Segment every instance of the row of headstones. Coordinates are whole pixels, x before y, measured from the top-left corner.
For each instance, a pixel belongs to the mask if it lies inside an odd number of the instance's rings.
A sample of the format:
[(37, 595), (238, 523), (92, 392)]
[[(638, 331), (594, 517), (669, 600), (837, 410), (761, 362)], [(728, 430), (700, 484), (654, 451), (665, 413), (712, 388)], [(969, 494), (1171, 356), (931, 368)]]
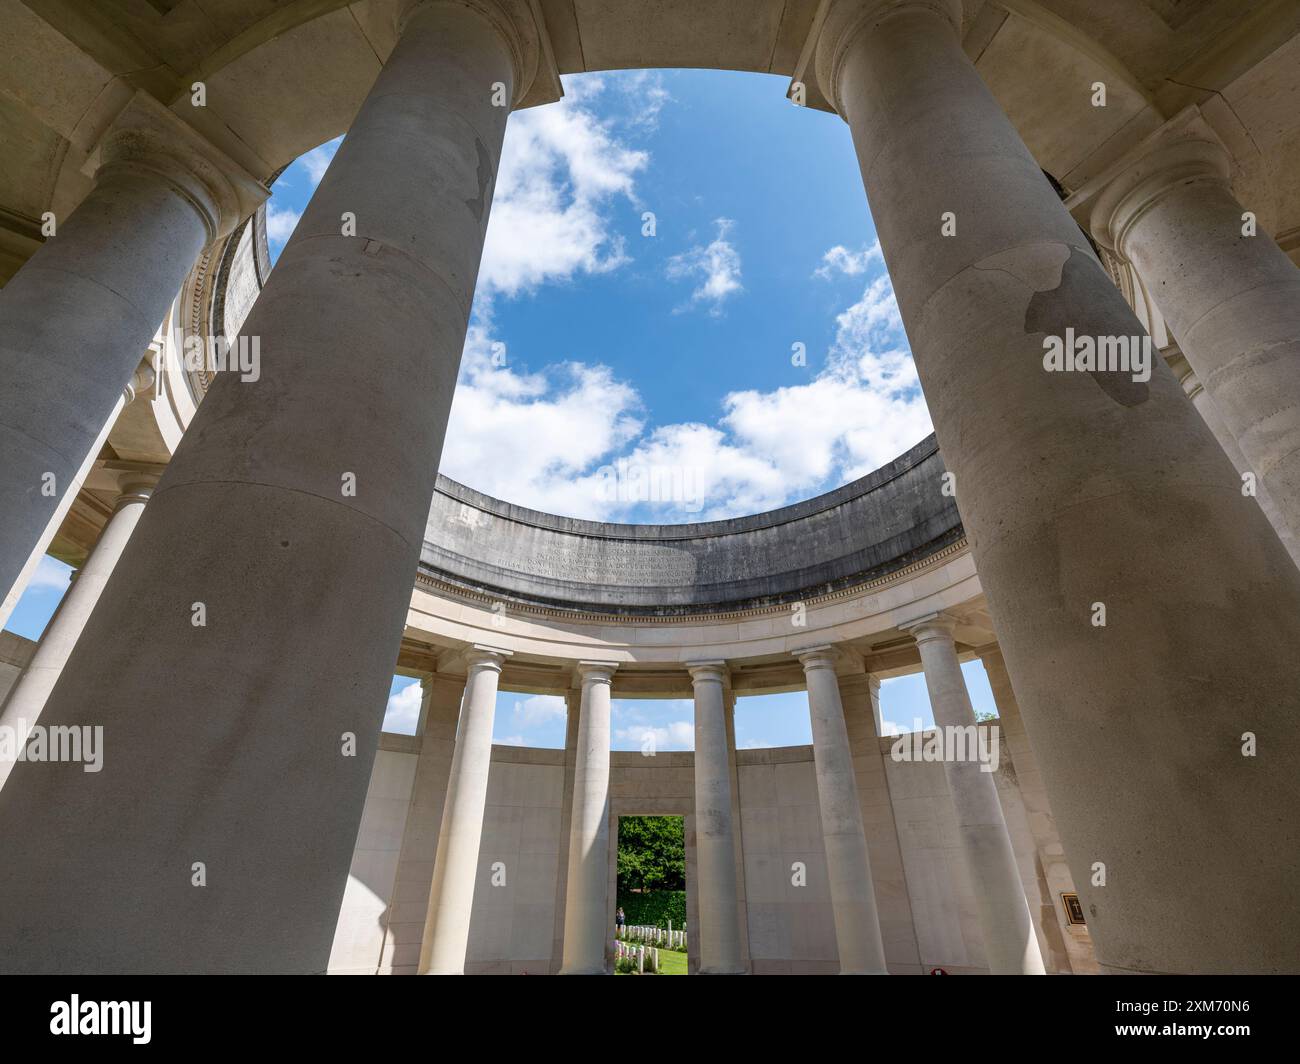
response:
[(665, 929), (651, 926), (633, 925), (625, 925), (619, 937), (628, 941), (639, 942), (662, 948), (684, 951), (687, 949), (687, 931), (681, 930)]
[(616, 941), (616, 953), (617, 959), (631, 958), (636, 964), (638, 973), (643, 974), (648, 971), (653, 974), (659, 972), (659, 949), (643, 945), (635, 945), (622, 941)]

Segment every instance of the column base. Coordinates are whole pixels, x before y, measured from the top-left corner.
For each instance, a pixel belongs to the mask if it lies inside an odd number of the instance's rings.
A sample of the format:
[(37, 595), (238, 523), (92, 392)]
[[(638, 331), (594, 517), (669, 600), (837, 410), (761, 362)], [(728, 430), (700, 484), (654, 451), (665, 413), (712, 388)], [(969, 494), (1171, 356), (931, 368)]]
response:
[(568, 969), (562, 968), (557, 974), (562, 976), (569, 975), (589, 975), (596, 976), (609, 974), (602, 966), (601, 968), (574, 968)]

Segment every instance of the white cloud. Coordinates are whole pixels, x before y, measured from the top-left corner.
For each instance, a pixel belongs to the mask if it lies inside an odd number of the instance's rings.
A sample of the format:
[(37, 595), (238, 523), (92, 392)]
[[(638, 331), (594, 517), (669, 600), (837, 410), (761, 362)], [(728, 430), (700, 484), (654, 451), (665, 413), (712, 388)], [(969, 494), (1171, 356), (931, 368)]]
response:
[(25, 586), (24, 591), (41, 590), (67, 590), (73, 568), (45, 554), (41, 558)]
[(678, 308), (679, 312), (694, 304), (708, 304), (710, 314), (717, 316), (721, 314), (722, 303), (730, 296), (742, 291), (740, 254), (726, 237), (735, 225), (732, 220), (725, 218), (715, 219), (718, 235), (708, 245), (696, 245), (685, 252), (671, 257), (668, 261), (666, 275), (670, 280), (699, 279), (699, 283), (692, 293), (689, 305)]
[(300, 213), (291, 209), (278, 207), (272, 202), (268, 202), (266, 214), (266, 226), (268, 242), (280, 249), (287, 242), (301, 217)]
[[(443, 471), (485, 492), (544, 511), (603, 520), (707, 520), (763, 511), (867, 474), (925, 437), (932, 429), (887, 273), (882, 272), (866, 283), (860, 297), (835, 318), (836, 333), (822, 369), (805, 382), (765, 391), (750, 389), (726, 394), (717, 423), (669, 423), (644, 434), (637, 391), (603, 366), (560, 363), (532, 375), (492, 365), (490, 332), (485, 324), (472, 328), (444, 452)], [(612, 491), (623, 484), (610, 471), (631, 471), (684, 489), (667, 497)], [(873, 252), (845, 253), (855, 262)]]
[(514, 711), (514, 719), (524, 727), (534, 727), (557, 721), (564, 721), (567, 715), (566, 701), (562, 696), (534, 695), (516, 704)]
[(663, 108), (674, 99), (665, 87), (662, 72), (653, 70), (639, 70), (623, 74), (617, 81), (618, 88), (634, 104), (634, 110), (629, 119), (631, 125), (646, 131), (657, 130), (659, 117)]
[(511, 296), (546, 282), (568, 279), (577, 273), (607, 273), (629, 261), (623, 241), (612, 229), (610, 217), (613, 202), (620, 197), (636, 205), (634, 176), (648, 164), (648, 153), (630, 148), (618, 138), (613, 120), (600, 120), (589, 104), (606, 90), (603, 78), (565, 79), (566, 97), (557, 104), (515, 112), (509, 121), (491, 210), (477, 292), (481, 299), (500, 293)]
[(648, 742), (655, 751), (693, 750), (694, 738), (694, 726), (692, 721), (675, 721), (663, 726), (655, 726), (638, 724), (616, 729), (613, 734), (616, 741), (635, 744), (638, 749), (646, 747)]
[(617, 380), (605, 366), (559, 362), (536, 374), (521, 373), (507, 365), (494, 365), (491, 340), (486, 327), (478, 323), (470, 328), (452, 408), (441, 465), (442, 472), (455, 479), (521, 505), (595, 519), (605, 515), (586, 471), (622, 449), (640, 433), (639, 399), (633, 386)]
[(883, 256), (878, 239), (871, 246), (856, 252), (850, 251), (842, 245), (837, 245), (828, 250), (823, 256), (822, 265), (814, 271), (814, 275), (828, 280), (837, 273), (853, 276), (862, 275), (873, 264), (883, 264)]
[(394, 693), (390, 694), (382, 727), (384, 731), (414, 735), (418, 726), (422, 695), (422, 688), (419, 682), (413, 682)]
[(343, 138), (339, 137), (315, 148), (301, 156), (298, 161), (305, 167), (312, 191), (319, 184), (334, 156)]

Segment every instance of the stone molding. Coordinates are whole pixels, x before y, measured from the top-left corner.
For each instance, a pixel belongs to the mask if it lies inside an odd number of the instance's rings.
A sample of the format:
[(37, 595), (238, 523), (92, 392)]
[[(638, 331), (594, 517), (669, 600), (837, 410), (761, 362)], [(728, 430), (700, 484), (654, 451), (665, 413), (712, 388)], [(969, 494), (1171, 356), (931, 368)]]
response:
[(728, 681), (728, 667), (725, 660), (718, 659), (709, 661), (689, 662), (685, 664), (686, 671), (690, 674), (693, 686), (705, 682), (717, 682), (725, 686)]
[(962, 8), (960, 0), (831, 0), (825, 0), (818, 12), (801, 56), (794, 80), (805, 80), (809, 70), (815, 75), (815, 88), (837, 114), (844, 115), (839, 95), (839, 80), (846, 54), (859, 35), (898, 14), (906, 12), (928, 11), (945, 18), (959, 35), (962, 23)]
[(956, 618), (945, 612), (929, 613), (929, 614), (898, 625), (899, 629), (910, 634), (919, 646), (926, 642), (944, 641), (955, 645), (954, 630), (958, 622)]
[(229, 234), (271, 195), (268, 188), (179, 117), (141, 89), (117, 115), (87, 162), (97, 180), (119, 173), (148, 174), (165, 182), (194, 208), (204, 223), (209, 244)]
[(514, 74), (512, 109), (557, 101), (563, 93), (544, 18), (537, 0), (401, 0), (395, 11), (394, 26), (399, 37), (419, 11), (447, 4), (470, 9), (488, 21), (499, 34), (509, 50)]
[(574, 664), (574, 669), (580, 684), (584, 686), (589, 682), (596, 683), (602, 683), (612, 686), (613, 673), (619, 668), (618, 662), (584, 660), (579, 660)]
[(1233, 165), (1231, 153), (1203, 117), (1199, 108), (1193, 105), (1182, 111), (1072, 198), (1076, 201), (1094, 198), (1088, 216), (1088, 227), (1098, 243), (1127, 261), (1126, 240), (1136, 222), (1173, 191), (1190, 185), (1208, 183), (1230, 188)]
[(841, 655), (839, 647), (833, 644), (826, 643), (813, 646), (790, 652), (797, 658), (803, 667), (806, 674), (815, 669), (828, 669), (833, 672)]
[(469, 672), (489, 670), (500, 674), (506, 658), (513, 655), (513, 651), (488, 646), (480, 644), (473, 644), (464, 653)]
[[(493, 595), (421, 571), (416, 574), (415, 586), (434, 593), (442, 598), (488, 608), (498, 603), (508, 602), (507, 612), (583, 624), (687, 625), (692, 626), (789, 613), (791, 603), (785, 602), (733, 610), (665, 615), (599, 613), (534, 604)], [(902, 581), (943, 564), (954, 555), (968, 550), (968, 541), (963, 537), (922, 559), (870, 581), (818, 595), (811, 595), (801, 601), (807, 607), (812, 608), (859, 596)]]

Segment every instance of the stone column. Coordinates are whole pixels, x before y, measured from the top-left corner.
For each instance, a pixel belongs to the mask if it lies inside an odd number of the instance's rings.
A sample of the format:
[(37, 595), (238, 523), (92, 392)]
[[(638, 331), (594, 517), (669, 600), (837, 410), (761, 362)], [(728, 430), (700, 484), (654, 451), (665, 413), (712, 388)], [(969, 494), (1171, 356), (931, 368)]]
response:
[(560, 828), (561, 843), (555, 897), (555, 915), (550, 974), (558, 974), (562, 962), (564, 943), (564, 926), (568, 880), (568, 858), (572, 816), (579, 726), (580, 719), (581, 691), (570, 689), (564, 693), (566, 708), (566, 732), (564, 752), (564, 776)]
[(4, 626), (26, 589), (30, 579), (58, 532), (72, 505), (92, 470), (120, 414), (137, 397), (154, 387), (155, 371), (148, 361), (141, 361), (130, 383), (122, 391), (74, 477), (58, 501), (19, 575), (0, 604), (0, 627)]
[[(255, 382), (220, 373), (197, 412), (44, 712), (52, 724), (92, 719), (105, 727), (107, 765), (97, 775), (19, 764), (6, 789), (0, 840), (9, 874), (0, 868), (0, 968), (24, 971), (325, 971), (411, 594), (467, 323), (506, 120), (516, 78), (519, 27), (493, 5), (432, 1), (416, 8), (245, 323), (245, 334), (261, 336), (261, 376)], [(160, 681), (159, 662), (175, 664)]]
[[(1300, 913), (1293, 904), (1296, 839), (1279, 846), (1278, 821), (1258, 811), (1300, 808), (1300, 656), (1300, 575), (1254, 500), (1243, 498), (1235, 469), (1160, 360), (1145, 384), (1121, 373), (1049, 372), (1043, 368), (1047, 337), (1130, 337), (1142, 329), (960, 45), (956, 5), (936, 0), (874, 0), (830, 5), (815, 48), (817, 80), (850, 126), (886, 263), (979, 573), (1101, 956), (1116, 971), (1247, 971), (1293, 970), (1300, 951)], [(1269, 735), (1269, 759), (1242, 757), (1242, 734)], [(1110, 869), (1105, 888), (1086, 885), (1098, 860)]]
[(694, 759), (694, 801), (700, 948), (700, 974), (744, 974), (741, 952), (735, 837), (725, 699), (726, 664), (722, 660), (687, 664), (693, 683), (695, 744)]
[(835, 667), (836, 650), (829, 645), (803, 649), (796, 655), (805, 669), (819, 803), (841, 974), (888, 974), (857, 785)]
[[(1175, 374), (1184, 392), (1213, 434), (1239, 474), (1253, 472), (1235, 437), (1225, 424), (1213, 401), (1177, 345), (1172, 342), (1162, 352), (1162, 356)], [(1273, 501), (1266, 486), (1256, 478), (1255, 495), (1258, 503), (1295, 563), (1300, 566), (1300, 542)]]
[[(997, 708), (999, 728), (1004, 750), (1009, 751), (1014, 767), (1017, 787), (1023, 800), (1028, 826), (1036, 848), (1036, 867), (1040, 908), (1037, 926), (1041, 929), (1045, 968), (1051, 973), (1097, 974), (1097, 967), (1086, 926), (1069, 924), (1060, 894), (1077, 892), (1065, 857), (1036, 756), (1029, 741), (1000, 648), (995, 644), (977, 649)], [(1026, 897), (1033, 910), (1033, 893), (1027, 890)]]
[(463, 974), (470, 926), (491, 759), (493, 729), (499, 677), (507, 652), (477, 645), (467, 655), (468, 671), (440, 830), (419, 967), (420, 974)]
[(618, 665), (606, 662), (579, 662), (577, 667), (581, 684), (581, 704), (578, 730), (569, 843), (562, 966), (559, 975), (605, 974), (605, 940), (613, 938), (608, 896), (610, 829), (610, 721), (612, 676)]
[(1230, 188), (1231, 156), (1193, 107), (1149, 139), (1109, 183), (1092, 208), (1091, 225), (1096, 237), (1134, 265), (1186, 358), (1273, 503), (1292, 545), (1300, 535), (1300, 270), (1263, 230), (1247, 236), (1246, 206), (1238, 202)]
[[(26, 670), (11, 690), (0, 715), (0, 727), (10, 727), (23, 736), (38, 722), (45, 704), (74, 648), (150, 497), (157, 479), (157, 474), (142, 472), (122, 473), (119, 482), (121, 491), (112, 514), (84, 565), (76, 574)], [(4, 786), (16, 762), (0, 760), (0, 790)]]
[(228, 233), (268, 195), (267, 189), (146, 92), (139, 91), (117, 117), (92, 157), (98, 162), (93, 189), (0, 292), (0, 362), (5, 368), (0, 400), (0, 506), (0, 598), (8, 599), (33, 551), (71, 489), (155, 332), (204, 245)]
[(957, 655), (950, 620), (935, 614), (902, 627), (913, 635), (919, 649), (934, 719), (939, 729), (964, 729), (969, 756), (958, 760), (948, 742), (943, 745), (945, 774), (954, 809), (958, 833), (974, 892), (991, 974), (1046, 974), (1013, 847), (992, 776), (974, 755), (976, 721)]
[(419, 733), (420, 747), (394, 882), (385, 921), (384, 943), (379, 965), (381, 974), (388, 971), (394, 974), (417, 974), (428, 914), (431, 887), (446, 804), (460, 711), (464, 700), (465, 678), (436, 673), (421, 677), (423, 693)]

